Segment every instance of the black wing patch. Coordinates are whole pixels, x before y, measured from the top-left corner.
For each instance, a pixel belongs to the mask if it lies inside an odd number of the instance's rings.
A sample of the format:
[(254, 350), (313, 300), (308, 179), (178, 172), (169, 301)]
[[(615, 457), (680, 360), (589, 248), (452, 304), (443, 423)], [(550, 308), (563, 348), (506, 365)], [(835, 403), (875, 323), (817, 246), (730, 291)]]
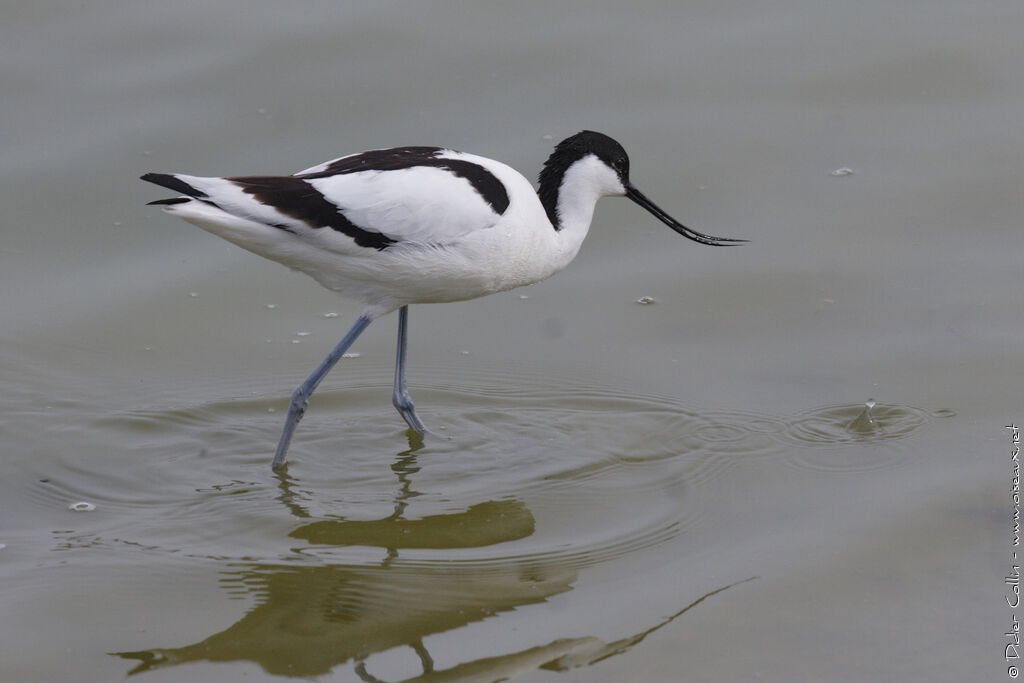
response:
[(252, 195), (258, 201), (273, 208), (314, 228), (328, 227), (351, 237), (358, 246), (382, 250), (398, 242), (381, 233), (363, 229), (348, 220), (339, 207), (328, 200), (302, 177), (288, 176), (249, 176), (227, 178), (245, 192)]
[(423, 165), (430, 165), (429, 161), (436, 161), (436, 155), (443, 151), (441, 147), (411, 146), (386, 149), (372, 150), (340, 158), (330, 163), (322, 170), (311, 173), (300, 174), (298, 177), (313, 179), (364, 171), (383, 171), (396, 170)]
[(331, 163), (322, 170), (312, 173), (302, 174), (296, 177), (307, 179), (314, 179), (365, 171), (387, 171), (424, 166), (442, 168), (468, 181), (474, 189), (491, 207), (498, 215), (502, 215), (508, 207), (510, 202), (507, 192), (501, 181), (485, 168), (469, 161), (448, 159), (437, 157), (444, 149), (436, 147), (412, 146), (368, 151), (339, 159)]
[(436, 159), (437, 166), (448, 170), (458, 176), (466, 179), (498, 215), (502, 215), (508, 207), (510, 202), (506, 189), (502, 182), (483, 166), (464, 160)]
[[(374, 150), (342, 158), (328, 164), (324, 169), (294, 176), (245, 176), (226, 178), (256, 200), (314, 228), (328, 227), (352, 238), (358, 246), (382, 250), (400, 241), (385, 234), (355, 225), (343, 213), (344, 209), (330, 201), (307, 181), (316, 179), (365, 171), (389, 171), (425, 166), (443, 169), (466, 180), (499, 216), (506, 211), (510, 202), (506, 189), (500, 180), (484, 167), (470, 161), (446, 159), (438, 156), (444, 149), (436, 147), (417, 146)], [(212, 205), (217, 206), (206, 193), (169, 174), (146, 173), (143, 179)], [(177, 204), (188, 200), (179, 197), (151, 202), (155, 204)], [(274, 225), (283, 231), (294, 232), (285, 225)]]

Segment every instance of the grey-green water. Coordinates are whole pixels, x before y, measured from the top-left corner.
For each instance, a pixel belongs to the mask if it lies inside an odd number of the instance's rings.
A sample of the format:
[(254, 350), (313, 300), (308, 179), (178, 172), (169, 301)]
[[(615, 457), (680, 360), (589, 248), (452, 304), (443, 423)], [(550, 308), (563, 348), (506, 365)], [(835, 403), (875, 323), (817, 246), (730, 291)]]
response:
[[(1021, 383), (1024, 293), (1021, 257), (1024, 12), (1015, 2), (810, 3), (505, 3), (125, 3), (12, 2), (0, 11), (0, 592), (0, 681), (231, 680), (266, 679), (476, 681), (1000, 680), (1008, 677), (1005, 634), (1024, 612), (1005, 603), (1014, 552), (1010, 423), (1024, 421)], [(625, 200), (602, 200), (589, 240), (571, 267), (546, 283), (472, 302), (411, 309), (410, 385), (420, 413), (439, 438), (412, 440), (390, 405), (394, 316), (375, 323), (315, 395), (282, 477), (268, 467), (290, 394), (360, 311), (309, 281), (143, 205), (161, 194), (136, 179), (141, 172), (285, 173), (352, 151), (399, 144), (438, 144), (503, 159), (533, 178), (555, 141), (586, 127), (616, 136), (632, 155), (633, 179), (657, 202), (696, 230), (751, 239), (744, 248), (712, 249), (684, 241)]]

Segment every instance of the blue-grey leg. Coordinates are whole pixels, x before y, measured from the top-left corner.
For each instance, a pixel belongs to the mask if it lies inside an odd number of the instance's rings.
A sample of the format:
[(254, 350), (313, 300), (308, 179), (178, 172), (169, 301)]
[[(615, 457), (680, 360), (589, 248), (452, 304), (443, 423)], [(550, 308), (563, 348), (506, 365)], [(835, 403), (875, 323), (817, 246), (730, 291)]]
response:
[(309, 398), (322, 380), (370, 323), (371, 319), (361, 315), (352, 327), (324, 360), (317, 367), (313, 372), (293, 393), (286, 422), (284, 426), (272, 464), (272, 468), (276, 471), (283, 465), (292, 436), (307, 407)]
[(399, 310), (399, 323), (396, 356), (395, 379), (393, 397), (393, 404), (410, 428), (422, 436), (427, 431), (423, 423), (416, 414), (413, 402), (407, 389), (406, 372), (407, 338), (408, 306), (402, 306)]

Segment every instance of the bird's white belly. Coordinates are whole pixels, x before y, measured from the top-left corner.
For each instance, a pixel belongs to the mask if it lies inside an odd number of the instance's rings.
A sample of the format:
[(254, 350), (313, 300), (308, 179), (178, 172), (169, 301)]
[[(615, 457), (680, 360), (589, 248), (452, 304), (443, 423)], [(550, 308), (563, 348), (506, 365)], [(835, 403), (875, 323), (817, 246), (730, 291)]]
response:
[(328, 263), (321, 263), (324, 253), (315, 254), (316, 259), (303, 258), (301, 263), (282, 260), (285, 264), (309, 274), (327, 288), (381, 309), (382, 314), (406, 304), (451, 302), (470, 299), (534, 283), (550, 276), (564, 265), (553, 259), (537, 258), (538, 254), (551, 253), (542, 246), (543, 237), (528, 231), (517, 233), (496, 227), (484, 235), (476, 235), (445, 245), (406, 243), (383, 250), (348, 256), (332, 255)]

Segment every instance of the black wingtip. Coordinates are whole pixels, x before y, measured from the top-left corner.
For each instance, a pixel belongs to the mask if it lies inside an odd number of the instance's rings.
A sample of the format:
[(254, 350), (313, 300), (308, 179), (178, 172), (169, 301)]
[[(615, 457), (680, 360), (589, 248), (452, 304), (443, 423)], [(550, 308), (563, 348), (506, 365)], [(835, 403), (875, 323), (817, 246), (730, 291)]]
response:
[(191, 186), (174, 175), (158, 173), (147, 173), (140, 176), (140, 179), (166, 188), (197, 199), (202, 199), (208, 197), (205, 193)]
[(149, 202), (145, 205), (172, 205), (191, 202), (193, 198), (185, 197), (176, 197), (174, 198), (162, 199)]

